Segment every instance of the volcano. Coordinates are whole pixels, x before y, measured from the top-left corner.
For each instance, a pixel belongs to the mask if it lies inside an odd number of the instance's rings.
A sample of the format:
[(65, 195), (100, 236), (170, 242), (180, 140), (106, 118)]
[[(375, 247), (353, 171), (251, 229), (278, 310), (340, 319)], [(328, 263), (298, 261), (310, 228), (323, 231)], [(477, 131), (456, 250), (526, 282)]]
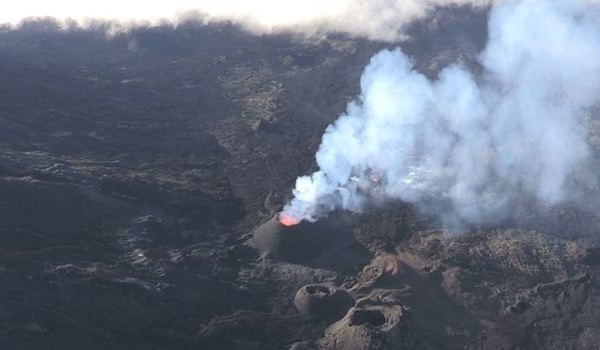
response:
[(309, 260), (318, 256), (323, 253), (333, 245), (335, 241), (341, 237), (344, 233), (345, 226), (336, 221), (338, 219), (326, 219), (313, 223), (305, 221), (300, 221), (284, 214), (278, 213), (269, 220), (256, 228), (253, 232), (253, 239), (262, 257), (274, 257), (293, 262), (297, 262)]
[[(304, 38), (290, 33), (254, 35), (231, 23), (184, 22), (176, 26), (136, 27), (107, 35), (106, 27), (62, 28), (52, 21), (32, 20), (15, 29), (0, 29), (0, 349), (93, 349), (212, 349), (378, 349), (596, 349), (600, 341), (600, 271), (598, 188), (600, 169), (600, 117), (595, 109), (584, 125), (594, 163), (569, 181), (586, 184), (590, 200), (531, 211), (530, 203), (510, 202), (515, 214), (501, 226), (453, 228), (407, 202), (384, 201), (357, 214), (334, 211), (314, 223), (280, 214), (290, 199), (297, 176), (319, 169), (315, 157), (324, 133), (359, 92), (363, 70), (380, 49), (400, 46), (419, 72), (435, 82), (442, 67), (460, 63), (478, 79), (488, 79), (477, 59), (488, 37), (489, 8), (455, 6), (428, 11), (429, 19), (406, 26), (406, 42), (378, 42), (339, 33)], [(333, 183), (354, 185), (365, 198), (376, 198), (389, 179), (376, 173)], [(443, 191), (430, 202), (445, 202)], [(393, 165), (395, 156), (379, 160)], [(552, 38), (553, 25), (543, 27)], [(465, 176), (478, 168), (465, 168)]]

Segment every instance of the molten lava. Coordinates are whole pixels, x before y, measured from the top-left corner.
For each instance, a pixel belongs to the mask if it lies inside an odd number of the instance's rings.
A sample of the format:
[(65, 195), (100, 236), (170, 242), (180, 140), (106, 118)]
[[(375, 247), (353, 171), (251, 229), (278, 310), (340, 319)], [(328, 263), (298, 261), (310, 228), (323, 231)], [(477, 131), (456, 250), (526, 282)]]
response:
[(281, 224), (288, 227), (293, 226), (298, 224), (301, 220), (298, 219), (292, 216), (285, 214), (280, 214), (278, 219)]
[(398, 274), (400, 266), (399, 265), (398, 260), (394, 257), (387, 257), (385, 263), (384, 268), (384, 272), (389, 273), (394, 276)]

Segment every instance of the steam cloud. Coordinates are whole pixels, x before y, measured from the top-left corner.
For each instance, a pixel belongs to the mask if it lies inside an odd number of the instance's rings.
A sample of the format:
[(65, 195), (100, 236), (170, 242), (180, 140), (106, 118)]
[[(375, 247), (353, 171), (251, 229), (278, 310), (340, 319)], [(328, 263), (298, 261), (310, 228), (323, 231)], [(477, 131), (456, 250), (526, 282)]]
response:
[(298, 178), (293, 199), (283, 210), (297, 219), (314, 220), (337, 208), (360, 211), (369, 203), (394, 199), (415, 203), (444, 217), (474, 223), (488, 222), (507, 213), (507, 209), (520, 194), (531, 195), (541, 203), (552, 205), (564, 199), (568, 180), (589, 157), (584, 121), (597, 101), (600, 84), (600, 16), (596, 0), (368, 0), (288, 0), (176, 0), (156, 2), (134, 1), (20, 0), (1, 8), (0, 22), (14, 27), (25, 19), (33, 17), (52, 17), (62, 22), (86, 26), (96, 20), (114, 21), (120, 27), (179, 23), (188, 19), (201, 19), (207, 22), (228, 20), (260, 33), (292, 31), (310, 35), (337, 32), (379, 40), (394, 41), (402, 39), (404, 26), (414, 20), (424, 18), (437, 7), (455, 5), (484, 6), (495, 3), (490, 16), (488, 45), (478, 59), (485, 73), (483, 77), (476, 77), (460, 63), (444, 68), (434, 82), (415, 71), (411, 59), (398, 50), (385, 50), (373, 57), (361, 80), (361, 94), (338, 120), (327, 129), (316, 157), (320, 170), (311, 175)]
[(411, 59), (400, 50), (384, 50), (372, 58), (361, 79), (361, 94), (338, 120), (327, 128), (316, 156), (319, 170), (311, 175), (298, 178), (294, 192), (295, 197), (284, 209), (284, 213), (305, 220), (316, 220), (336, 208), (359, 211), (374, 200), (398, 199), (431, 209), (431, 203), (446, 203), (445, 209), (437, 208), (439, 216), (469, 223), (484, 223), (506, 214), (514, 199), (523, 193), (548, 206), (563, 200), (568, 180), (589, 157), (584, 121), (598, 100), (600, 89), (600, 18), (598, 8), (590, 2), (567, 0), (499, 1), (490, 13), (488, 45), (477, 59), (485, 72), (482, 78), (476, 77), (459, 63), (446, 67), (434, 81), (415, 71)]
[(0, 23), (18, 25), (22, 20), (32, 17), (51, 17), (63, 22), (70, 20), (79, 25), (85, 26), (93, 20), (115, 21), (116, 25), (125, 28), (138, 25), (176, 24), (190, 18), (200, 18), (206, 21), (215, 21), (228, 20), (239, 24), (252, 31), (262, 33), (282, 31), (292, 31), (308, 34), (320, 34), (330, 32), (338, 32), (380, 40), (393, 41), (403, 38), (402, 28), (415, 19), (423, 18), (435, 8), (440, 6), (459, 5), (483, 6), (488, 4), (490, 0), (371, 0), (367, 1), (355, 0), (232, 0), (172, 0), (168, 1), (116, 0), (92, 1), (64, 0), (20, 0), (3, 7), (0, 13)]

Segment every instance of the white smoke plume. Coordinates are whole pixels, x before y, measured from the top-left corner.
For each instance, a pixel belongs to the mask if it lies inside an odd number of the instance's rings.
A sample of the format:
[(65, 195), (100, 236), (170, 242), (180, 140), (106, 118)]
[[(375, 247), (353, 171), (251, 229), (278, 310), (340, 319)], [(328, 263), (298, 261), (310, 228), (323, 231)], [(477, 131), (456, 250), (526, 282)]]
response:
[(295, 197), (284, 209), (284, 213), (299, 219), (314, 221), (336, 208), (359, 211), (374, 200), (397, 199), (424, 207), (436, 202), (446, 202), (450, 206), (437, 214), (472, 224), (489, 222), (504, 216), (518, 195), (531, 196), (544, 205), (552, 205), (564, 199), (567, 181), (589, 157), (584, 121), (600, 98), (600, 19), (598, 7), (590, 2), (569, 0), (541, 0), (537, 1), (503, 1), (495, 4), (490, 15), (488, 44), (477, 60), (485, 73), (479, 78), (459, 63), (446, 67), (434, 81), (414, 70), (413, 62), (400, 50), (384, 50), (372, 58), (361, 79), (361, 94), (338, 120), (327, 128), (316, 156), (319, 170), (311, 175), (298, 178), (294, 192)]
[(117, 26), (126, 27), (142, 25), (175, 24), (190, 18), (208, 21), (232, 21), (254, 32), (265, 33), (291, 31), (307, 34), (321, 34), (329, 32), (339, 32), (372, 39), (390, 41), (402, 39), (404, 26), (417, 19), (423, 18), (434, 9), (441, 6), (462, 5), (485, 6), (490, 0), (301, 0), (172, 0), (168, 1), (118, 0), (88, 1), (72, 0), (19, 0), (3, 5), (0, 12), (0, 23), (16, 26), (25, 19), (33, 17), (51, 17), (61, 22), (85, 26), (96, 20), (113, 21)]

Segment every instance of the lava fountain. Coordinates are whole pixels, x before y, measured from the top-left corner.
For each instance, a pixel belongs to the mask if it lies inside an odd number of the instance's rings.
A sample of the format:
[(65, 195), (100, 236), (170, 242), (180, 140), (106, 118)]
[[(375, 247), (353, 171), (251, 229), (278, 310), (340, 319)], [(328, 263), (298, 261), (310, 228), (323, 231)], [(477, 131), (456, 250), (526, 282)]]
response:
[(287, 227), (291, 227), (299, 224), (303, 221), (302, 220), (285, 213), (281, 213), (277, 215), (279, 222), (283, 225)]

